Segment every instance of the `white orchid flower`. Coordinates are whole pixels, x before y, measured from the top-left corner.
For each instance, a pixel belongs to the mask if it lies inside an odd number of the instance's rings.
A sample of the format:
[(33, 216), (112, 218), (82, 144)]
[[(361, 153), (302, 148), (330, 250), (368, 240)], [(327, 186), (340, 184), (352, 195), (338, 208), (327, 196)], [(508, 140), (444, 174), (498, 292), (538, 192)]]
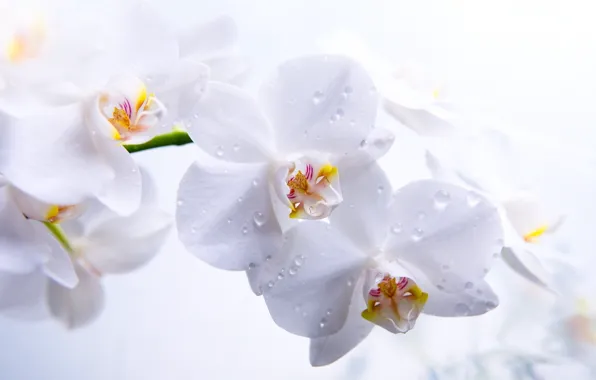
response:
[(370, 49), (362, 38), (356, 34), (346, 31), (340, 31), (320, 41), (319, 46), (323, 52), (347, 55), (361, 63), (371, 75), (378, 90), (383, 99), (383, 103), (387, 112), (405, 126), (423, 135), (432, 134), (450, 134), (455, 128), (456, 115), (453, 111), (454, 107), (449, 100), (446, 89), (444, 85), (425, 77), (421, 68), (412, 64), (394, 65)]
[(415, 181), (392, 194), (389, 183), (378, 166), (374, 163), (345, 179), (344, 196), (350, 199), (353, 207), (341, 206), (330, 215), (330, 224), (322, 222), (300, 223), (289, 232), (281, 249), (284, 254), (275, 256), (261, 265), (256, 275), (251, 278), (254, 287), (263, 287), (266, 304), (275, 322), (291, 333), (312, 338), (310, 360), (316, 366), (329, 364), (343, 356), (363, 340), (376, 324), (393, 333), (404, 333), (413, 328), (419, 313), (441, 316), (466, 316), (482, 314), (498, 306), (498, 299), (484, 279), (495, 256), (502, 248), (503, 234), (497, 210), (481, 195), (453, 185), (430, 180)]
[[(38, 304), (43, 297), (43, 285), (48, 277), (67, 288), (74, 288), (77, 284), (78, 280), (69, 255), (45, 226), (39, 221), (26, 217), (16, 203), (14, 190), (4, 183), (0, 188), (0, 223), (2, 227), (0, 231), (0, 313), (26, 313), (31, 308)], [(30, 206), (29, 211), (40, 212)], [(21, 202), (25, 198), (19, 195)]]
[[(209, 68), (199, 60), (204, 56), (206, 60), (227, 56), (222, 52), (232, 44), (236, 35), (234, 23), (229, 18), (221, 18), (201, 29), (193, 30), (192, 38), (187, 34), (169, 30), (159, 17), (143, 5), (120, 4), (116, 13), (110, 11), (110, 17), (102, 18), (99, 13), (79, 34), (90, 29), (88, 39), (80, 39), (80, 43), (67, 45), (72, 53), (60, 56), (61, 61), (76, 62), (76, 67), (50, 83), (32, 85), (23, 97), (16, 97), (10, 88), (0, 95), (0, 133), (3, 137), (0, 143), (0, 172), (14, 186), (40, 200), (63, 207), (79, 203), (88, 197), (96, 197), (107, 206), (123, 215), (129, 215), (138, 208), (141, 196), (141, 178), (136, 164), (122, 144), (143, 142), (159, 134), (171, 131), (172, 125), (192, 118), (194, 105), (201, 96), (209, 74)], [(241, 71), (238, 66), (228, 65), (237, 74)], [(46, 69), (54, 67), (54, 62), (49, 58)], [(26, 63), (37, 58), (28, 56), (23, 58)], [(79, 45), (85, 53), (85, 59), (80, 57)], [(208, 34), (223, 32), (224, 36), (212, 36)], [(67, 34), (57, 27), (58, 35)], [(107, 25), (96, 20), (110, 20)], [(89, 44), (95, 49), (84, 49)], [(66, 38), (62, 44), (72, 42)]]
[[(261, 89), (260, 104), (244, 91), (226, 84), (211, 82), (204, 96), (196, 107), (196, 119), (188, 129), (193, 141), (200, 147), (204, 157), (189, 168), (181, 182), (178, 193), (177, 225), (180, 239), (189, 251), (213, 266), (230, 270), (251, 270), (278, 250), (284, 232), (288, 230), (296, 219), (325, 219), (342, 201), (351, 202), (341, 194), (345, 189), (342, 181), (350, 179), (352, 167), (365, 164), (385, 153), (393, 141), (393, 136), (374, 126), (377, 107), (377, 97), (370, 79), (364, 70), (351, 60), (340, 56), (310, 56), (289, 61), (279, 67), (276, 78)], [(345, 162), (342, 169), (337, 170), (340, 161)]]
[(542, 243), (549, 234), (555, 233), (564, 221), (565, 216), (549, 207), (545, 201), (528, 189), (532, 187), (524, 181), (533, 166), (527, 149), (519, 149), (520, 142), (495, 130), (482, 130), (472, 134), (460, 134), (447, 140), (440, 138), (433, 142), (427, 154), (427, 165), (436, 179), (457, 183), (474, 189), (487, 195), (499, 206), (502, 213), (505, 229), (505, 247), (502, 253), (503, 260), (515, 271), (532, 282), (544, 287), (553, 288), (552, 270), (546, 267), (550, 261), (554, 263), (557, 255), (556, 251), (547, 244)]
[[(27, 301), (27, 294), (23, 295), (16, 287), (22, 287), (27, 290), (32, 288), (39, 302), (47, 303), (50, 314), (70, 328), (77, 328), (92, 322), (102, 311), (104, 303), (104, 294), (101, 280), (105, 275), (127, 273), (137, 269), (151, 260), (159, 251), (169, 232), (172, 217), (156, 206), (153, 191), (153, 185), (147, 176), (143, 176), (143, 202), (140, 208), (130, 216), (122, 217), (107, 208), (97, 201), (88, 201), (84, 212), (79, 218), (62, 222), (63, 236), (63, 244), (67, 246), (79, 280), (69, 288), (63, 283), (57, 282), (55, 276), (48, 280), (37, 272), (27, 273), (27, 277), (0, 277), (3, 283), (15, 291), (13, 296), (16, 300)], [(42, 226), (41, 233), (48, 233)], [(54, 245), (59, 243), (52, 237)]]

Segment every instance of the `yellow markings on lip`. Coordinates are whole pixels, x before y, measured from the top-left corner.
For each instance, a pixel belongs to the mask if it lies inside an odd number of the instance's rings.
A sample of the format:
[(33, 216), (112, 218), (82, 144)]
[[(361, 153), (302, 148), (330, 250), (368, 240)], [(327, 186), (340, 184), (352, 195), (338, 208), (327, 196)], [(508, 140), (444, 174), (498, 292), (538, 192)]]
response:
[(330, 179), (336, 175), (337, 175), (338, 171), (337, 167), (334, 166), (330, 164), (324, 164), (320, 169), (316, 178), (323, 177), (329, 181), (330, 181)]
[(548, 230), (548, 226), (544, 225), (528, 233), (523, 236), (524, 240), (529, 243), (533, 243)]
[(51, 222), (55, 221), (60, 213), (60, 207), (57, 205), (51, 205), (46, 213), (45, 218), (46, 220)]
[(137, 101), (135, 105), (135, 110), (138, 112), (143, 105), (147, 99), (147, 90), (145, 85), (143, 84), (141, 88), (140, 89), (139, 94), (137, 98)]

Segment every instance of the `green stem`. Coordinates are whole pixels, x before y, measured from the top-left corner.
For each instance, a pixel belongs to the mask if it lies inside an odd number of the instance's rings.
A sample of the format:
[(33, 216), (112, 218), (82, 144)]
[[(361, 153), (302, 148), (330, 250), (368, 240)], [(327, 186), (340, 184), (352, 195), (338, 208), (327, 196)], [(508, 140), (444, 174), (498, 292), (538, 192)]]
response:
[(124, 146), (129, 153), (134, 153), (156, 148), (167, 146), (178, 145), (178, 146), (188, 144), (193, 142), (187, 132), (176, 130), (169, 133), (159, 135), (144, 143), (140, 144), (125, 144)]
[(73, 249), (68, 240), (64, 232), (61, 227), (57, 224), (49, 222), (43, 222), (43, 223), (65, 249), (68, 253), (72, 254), (73, 253)]

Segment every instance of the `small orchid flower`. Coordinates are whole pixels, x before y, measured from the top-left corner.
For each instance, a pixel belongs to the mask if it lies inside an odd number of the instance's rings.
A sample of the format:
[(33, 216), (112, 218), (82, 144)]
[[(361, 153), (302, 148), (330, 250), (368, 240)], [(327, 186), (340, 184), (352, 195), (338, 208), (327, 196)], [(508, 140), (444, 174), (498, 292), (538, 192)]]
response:
[[(4, 183), (0, 187), (0, 223), (2, 227), (0, 231), (0, 313), (25, 313), (43, 299), (43, 285), (48, 277), (67, 288), (74, 288), (77, 284), (78, 280), (69, 255), (40, 221), (25, 216), (15, 200), (14, 189)], [(29, 211), (39, 214), (39, 208), (35, 208), (29, 205)], [(21, 201), (25, 200), (22, 195), (18, 195)]]
[[(77, 62), (77, 66), (59, 76), (22, 86), (9, 85), (20, 82), (12, 76), (14, 69), (3, 72), (9, 86), (0, 93), (0, 172), (13, 186), (38, 199), (51, 204), (77, 204), (93, 196), (122, 215), (129, 215), (139, 207), (141, 178), (136, 164), (122, 145), (146, 141), (159, 134), (170, 131), (174, 125), (192, 119), (194, 105), (201, 96), (210, 70), (200, 59), (224, 59), (236, 36), (234, 23), (229, 18), (221, 18), (188, 34), (169, 30), (159, 17), (143, 5), (118, 4), (119, 12), (103, 18), (96, 15), (77, 35), (89, 29), (88, 38), (75, 43), (67, 37), (70, 24), (50, 23), (46, 28), (52, 44), (41, 50), (38, 65), (30, 66), (37, 58), (32, 56), (20, 61), (11, 62), (12, 66), (21, 66), (25, 73), (41, 65), (44, 71), (52, 71), (55, 66), (54, 53), (46, 56), (47, 50), (64, 53), (59, 61)], [(225, 77), (227, 68), (235, 72), (230, 76), (235, 78), (245, 70), (239, 58), (219, 68), (219, 73)], [(145, 31), (140, 42), (138, 33), (139, 29)], [(108, 26), (96, 20), (111, 20)], [(214, 39), (208, 34), (223, 32)], [(191, 35), (197, 42), (193, 46)]]
[(494, 130), (486, 130), (473, 134), (463, 134), (447, 141), (440, 139), (435, 147), (427, 153), (427, 164), (434, 178), (463, 185), (489, 196), (499, 207), (503, 216), (505, 231), (505, 247), (502, 252), (502, 258), (512, 269), (527, 279), (543, 287), (553, 287), (552, 274), (545, 266), (548, 262), (554, 262), (557, 255), (556, 251), (543, 243), (550, 235), (555, 233), (564, 222), (565, 216), (549, 207), (545, 201), (531, 191), (531, 186), (526, 182), (527, 170), (533, 169), (527, 148), (524, 153), (518, 152), (518, 141)]
[(351, 57), (361, 63), (371, 75), (378, 90), (383, 99), (384, 106), (387, 112), (405, 126), (422, 135), (451, 134), (455, 128), (456, 115), (453, 111), (453, 106), (449, 100), (445, 86), (427, 78), (419, 67), (409, 64), (398, 66), (392, 64), (385, 59), (369, 49), (365, 41), (359, 36), (347, 31), (341, 31), (319, 42), (323, 51), (336, 54), (344, 54)]
[[(36, 296), (41, 296), (39, 301), (47, 304), (50, 314), (70, 328), (80, 327), (93, 321), (103, 311), (104, 295), (101, 278), (108, 274), (128, 273), (146, 264), (156, 255), (168, 234), (171, 223), (171, 217), (156, 206), (153, 191), (153, 185), (148, 177), (144, 175), (143, 188), (144, 192), (142, 206), (130, 216), (122, 217), (107, 208), (97, 201), (88, 201), (85, 210), (79, 218), (65, 221), (61, 223), (78, 280), (74, 285), (66, 288), (64, 282), (57, 282), (53, 276), (50, 280), (36, 272), (28, 273), (15, 279), (14, 275), (7, 277), (0, 276), (0, 280), (12, 289), (23, 286), (27, 289), (34, 288)], [(17, 291), (12, 298), (28, 300)], [(54, 245), (59, 243), (52, 237)], [(41, 232), (46, 232), (42, 226)]]
[(276, 255), (248, 274), (252, 286), (261, 289), (274, 322), (291, 333), (311, 338), (311, 364), (316, 366), (329, 364), (343, 356), (363, 340), (376, 324), (393, 333), (404, 333), (413, 328), (420, 313), (441, 316), (466, 316), (482, 314), (498, 306), (498, 298), (484, 280), (495, 254), (501, 250), (503, 234), (497, 210), (481, 195), (456, 186), (432, 180), (423, 180), (411, 183), (392, 194), (387, 180), (378, 166), (371, 164), (345, 180), (344, 195), (354, 207), (340, 207), (329, 216), (330, 223), (319, 222), (301, 223), (288, 232), (281, 250), (285, 255)]
[(202, 159), (190, 167), (181, 182), (178, 193), (177, 225), (180, 239), (188, 250), (211, 265), (228, 270), (245, 270), (253, 268), (278, 249), (284, 232), (294, 225), (297, 219), (320, 219), (328, 217), (343, 202), (350, 202), (343, 195), (343, 181), (349, 179), (354, 168), (367, 164), (383, 154), (392, 144), (393, 136), (374, 126), (378, 100), (370, 79), (361, 67), (350, 60), (339, 56), (310, 56), (289, 61), (279, 67), (276, 78), (261, 89), (260, 105), (244, 91), (226, 84), (211, 82), (204, 96), (196, 107), (196, 118), (187, 129), (193, 140), (201, 149)]

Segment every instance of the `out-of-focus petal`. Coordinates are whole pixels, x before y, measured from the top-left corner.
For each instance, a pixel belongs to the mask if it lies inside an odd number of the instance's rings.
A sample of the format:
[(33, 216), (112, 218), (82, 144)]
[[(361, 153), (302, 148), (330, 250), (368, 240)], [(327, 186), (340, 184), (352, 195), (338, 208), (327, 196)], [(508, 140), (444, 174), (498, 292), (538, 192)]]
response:
[(0, 187), (0, 224), (3, 228), (0, 228), (0, 270), (15, 273), (29, 273), (33, 271), (40, 265), (47, 260), (48, 254), (48, 247), (44, 243), (39, 241), (31, 224), (22, 214), (13, 201), (8, 186)]
[(178, 41), (180, 56), (185, 57), (190, 56), (197, 59), (205, 60), (221, 54), (222, 50), (226, 50), (233, 47), (237, 39), (238, 33), (236, 25), (233, 19), (228, 16), (222, 16), (205, 23), (195, 25), (178, 33)]
[(311, 339), (310, 344), (310, 363), (314, 366), (324, 366), (332, 363), (340, 359), (354, 348), (368, 336), (375, 325), (361, 317), (361, 313), (366, 307), (361, 291), (363, 284), (362, 278), (356, 282), (349, 309), (348, 310), (348, 316), (343, 326), (337, 333), (323, 337)]
[(215, 82), (209, 82), (207, 89), (200, 102), (195, 105), (192, 123), (187, 128), (192, 139), (201, 149), (215, 157), (228, 161), (241, 162), (262, 162), (268, 159), (273, 151), (272, 132), (268, 122), (256, 103), (249, 94), (238, 88), (226, 84)]
[(250, 71), (251, 67), (250, 63), (246, 57), (231, 53), (233, 54), (208, 59), (203, 61), (210, 69), (210, 78), (215, 81), (233, 84), (236, 85), (241, 85), (246, 79)]
[(390, 226), (402, 226), (390, 231), (386, 249), (390, 257), (403, 260), (419, 268), (436, 285), (440, 285), (448, 292), (458, 292), (464, 290), (467, 282), (475, 282), (482, 278), (488, 271), (494, 258), (500, 251), (503, 245), (503, 231), (497, 209), (479, 194), (457, 186), (432, 180), (424, 180), (411, 183), (397, 191), (390, 212)]
[(248, 271), (249, 279), (254, 289), (262, 290), (272, 318), (281, 327), (294, 334), (314, 338), (336, 333), (340, 330), (346, 320), (355, 285), (366, 264), (368, 257), (356, 247), (331, 225), (323, 222), (306, 222), (299, 224), (288, 232), (283, 246), (277, 255)]
[(128, 217), (118, 217), (104, 222), (88, 233), (84, 254), (87, 261), (101, 273), (122, 273), (131, 271), (140, 267), (150, 261), (160, 250), (168, 234), (171, 223), (171, 216), (156, 207), (144, 206), (132, 215)]
[(0, 156), (4, 157), (0, 162), (0, 171), (11, 184), (34, 197), (51, 204), (66, 205), (75, 204), (92, 195), (114, 176), (113, 170), (106, 164), (101, 153), (95, 146), (88, 131), (84, 126), (82, 107), (78, 104), (69, 106), (52, 108), (34, 115), (11, 119), (8, 124), (0, 125), (1, 140), (0, 145)]
[(271, 206), (271, 198), (268, 185), (269, 164), (232, 164), (207, 158), (190, 166), (182, 180), (178, 192), (178, 204), (176, 218), (179, 238), (188, 250), (202, 260), (216, 267), (231, 270), (247, 270), (249, 265), (263, 261), (265, 257), (276, 252), (281, 244), (281, 232)]
[(364, 251), (373, 254), (381, 248), (389, 232), (389, 206), (393, 196), (391, 185), (383, 170), (375, 163), (371, 163), (360, 166), (349, 166), (339, 165), (340, 177), (344, 202), (332, 212), (329, 218), (331, 222), (359, 247)]
[(39, 200), (23, 192), (19, 189), (11, 186), (11, 194), (19, 209), (27, 218), (39, 221), (58, 222), (65, 220), (74, 218), (78, 216), (82, 210), (78, 205), (60, 205), (50, 204)]
[(543, 266), (540, 261), (531, 250), (523, 245), (518, 245), (513, 247), (504, 247), (501, 253), (503, 259), (509, 266), (513, 270), (528, 280), (542, 287), (548, 287), (552, 285), (552, 276)]
[(564, 216), (556, 214), (547, 209), (546, 205), (535, 197), (529, 194), (517, 194), (517, 195), (501, 202), (509, 221), (517, 233), (519, 237), (530, 243), (538, 242), (543, 234), (555, 232), (563, 222)]
[(263, 86), (261, 93), (261, 100), (267, 115), (270, 119), (275, 130), (278, 151), (286, 153), (314, 150), (342, 155), (356, 150), (374, 127), (377, 109), (377, 95), (371, 79), (363, 68), (350, 59), (340, 56), (325, 56), (321, 55), (300, 58), (288, 61), (278, 68), (277, 75), (271, 82)]
[(72, 329), (84, 326), (90, 323), (96, 319), (102, 311), (104, 306), (104, 291), (100, 281), (100, 278), (90, 273), (79, 265), (76, 265), (76, 272), (79, 278), (79, 283), (74, 289), (68, 289), (52, 281), (48, 285), (47, 292), (49, 310), (53, 317), (63, 323), (67, 328)]

